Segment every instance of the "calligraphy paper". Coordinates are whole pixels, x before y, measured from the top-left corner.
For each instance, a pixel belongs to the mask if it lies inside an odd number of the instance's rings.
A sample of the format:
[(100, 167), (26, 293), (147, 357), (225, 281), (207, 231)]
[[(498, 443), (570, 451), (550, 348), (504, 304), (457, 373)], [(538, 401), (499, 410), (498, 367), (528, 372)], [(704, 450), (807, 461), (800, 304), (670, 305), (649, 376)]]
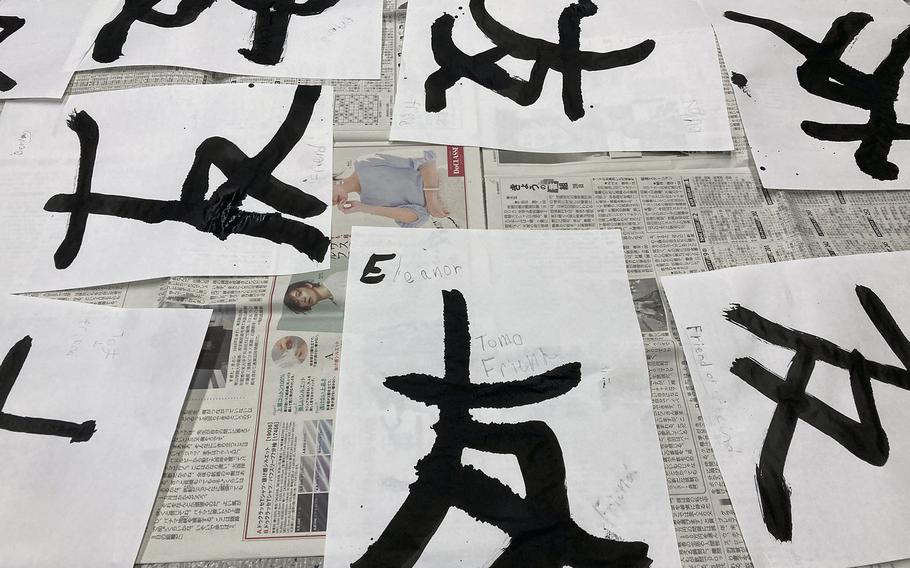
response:
[(0, 6), (0, 99), (31, 98), (61, 98), (72, 76), (92, 42), (96, 31), (115, 8), (116, 0), (4, 0)]
[(649, 566), (680, 566), (665, 477), (652, 411), (647, 367), (626, 273), (619, 231), (432, 231), (407, 233), (392, 229), (354, 227), (350, 256), (325, 559), (327, 568), (383, 566), (486, 566), (499, 559), (503, 566)]
[(732, 76), (736, 100), (762, 185), (775, 189), (836, 190), (910, 189), (910, 127), (905, 124), (910, 112), (910, 98), (900, 95), (908, 84), (903, 72), (910, 50), (910, 9), (902, 2), (883, 0), (809, 0), (804, 2), (731, 0), (701, 0), (718, 36), (726, 65)]
[(543, 152), (678, 150), (732, 150), (732, 144), (713, 33), (696, 5), (686, 0), (628, 2), (599, 0), (508, 2), (489, 0), (428, 0), (410, 2), (391, 133), (391, 139)]
[(68, 566), (75, 568), (121, 568), (132, 567), (144, 533), (182, 405), (204, 337), (211, 310), (155, 310), (121, 309), (42, 299), (8, 296), (0, 298), (0, 360), (0, 454), (4, 463), (0, 497), (0, 545), (4, 565), (25, 568)]
[(906, 488), (910, 478), (910, 420), (906, 411), (910, 396), (910, 344), (905, 336), (910, 329), (910, 309), (905, 286), (910, 274), (910, 252), (806, 260), (736, 268), (662, 279), (683, 345), (709, 436), (747, 547), (755, 567), (846, 567), (890, 561), (910, 556), (910, 545), (906, 537), (906, 516), (910, 501)]
[(278, 77), (337, 79), (380, 79), (382, 30), (382, 0), (230, 0), (174, 3), (157, 0), (125, 0), (97, 33), (94, 44), (81, 65), (82, 69), (147, 65), (178, 66), (233, 74)]
[(332, 88), (267, 85), (211, 85), (204, 89), (192, 86), (174, 86), (70, 96), (63, 105), (32, 102), (7, 103), (0, 120), (0, 170), (4, 180), (0, 193), (5, 205), (0, 210), (0, 263), (4, 268), (0, 289), (23, 291), (59, 289), (174, 275), (257, 275), (305, 272), (327, 267), (330, 229)]

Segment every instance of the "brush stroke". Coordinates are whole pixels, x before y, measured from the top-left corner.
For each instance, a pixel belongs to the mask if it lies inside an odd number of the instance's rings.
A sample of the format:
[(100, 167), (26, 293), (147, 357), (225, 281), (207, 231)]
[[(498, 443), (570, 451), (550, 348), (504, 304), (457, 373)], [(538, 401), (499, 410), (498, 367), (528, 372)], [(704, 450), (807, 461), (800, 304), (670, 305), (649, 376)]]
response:
[[(437, 436), (431, 451), (416, 464), (417, 480), (411, 484), (407, 498), (379, 537), (351, 567), (356, 568), (411, 568), (418, 560), (451, 507), (457, 507), (478, 521), (492, 524), (509, 535), (510, 543), (490, 566), (497, 568), (642, 568), (652, 565), (647, 555), (648, 545), (641, 542), (621, 542), (592, 536), (580, 528), (571, 518), (566, 485), (566, 472), (560, 444), (551, 428), (541, 421), (514, 423), (483, 423), (475, 421), (468, 412), (473, 408), (506, 408), (527, 405), (558, 397), (580, 384), (581, 363), (569, 363), (524, 380), (490, 384), (472, 384), (470, 374), (470, 335), (466, 301), (459, 290), (443, 291), (444, 378), (414, 374), (386, 378), (385, 387), (439, 410), (439, 419), (432, 427)], [(462, 452), (466, 447), (485, 452), (516, 455), (527, 496), (522, 499), (503, 483), (462, 462)]]
[[(431, 25), (431, 46), (435, 61), (441, 67), (425, 80), (426, 104), (427, 112), (438, 112), (447, 107), (446, 92), (461, 79), (466, 78), (523, 106), (528, 106), (536, 102), (540, 96), (546, 76), (550, 70), (563, 74), (562, 99), (566, 116), (573, 122), (585, 115), (581, 84), (581, 72), (604, 70), (639, 63), (648, 57), (655, 49), (655, 41), (647, 39), (632, 47), (603, 53), (580, 50), (580, 25), (582, 19), (596, 14), (598, 7), (590, 0), (580, 0), (564, 8), (558, 20), (559, 43), (555, 44), (544, 40), (519, 34), (496, 21), (487, 11), (484, 0), (470, 0), (470, 10), (477, 27), (497, 46), (472, 56), (468, 55), (455, 45), (452, 35), (455, 18), (446, 12)], [(507, 56), (534, 62), (528, 81), (514, 76), (495, 63)]]
[(771, 32), (805, 57), (807, 61), (797, 67), (797, 78), (801, 87), (815, 96), (869, 111), (869, 120), (864, 124), (824, 124), (807, 120), (801, 122), (801, 129), (808, 135), (818, 140), (838, 142), (859, 141), (860, 145), (853, 156), (860, 170), (874, 179), (882, 181), (898, 179), (899, 166), (887, 160), (894, 140), (910, 140), (910, 125), (898, 123), (895, 105), (905, 64), (910, 56), (910, 26), (893, 39), (889, 53), (871, 74), (861, 72), (841, 61), (844, 51), (873, 19), (871, 15), (860, 12), (851, 12), (835, 19), (822, 41), (817, 42), (794, 30), (773, 20), (727, 11), (724, 16), (733, 21), (753, 25)]
[[(26, 20), (22, 18), (14, 16), (0, 16), (0, 43), (1, 43), (25, 25)], [(5, 74), (0, 71), (0, 92), (5, 92), (9, 91), (17, 85), (17, 82)]]
[(235, 4), (255, 12), (255, 22), (253, 30), (252, 49), (239, 49), (238, 52), (250, 61), (264, 65), (274, 65), (280, 62), (283, 54), (290, 22), (293, 16), (307, 16), (319, 14), (338, 3), (339, 0), (308, 0), (302, 4), (298, 4), (293, 0), (233, 0)]
[[(294, 0), (231, 0), (237, 5), (255, 13), (251, 48), (242, 48), (237, 51), (251, 62), (264, 65), (275, 65), (281, 61), (285, 47), (290, 21), (293, 16), (307, 16), (316, 15), (337, 4), (340, 0), (308, 0), (300, 5)], [(200, 15), (214, 4), (216, 0), (181, 0), (173, 14), (166, 14), (154, 9), (162, 0), (125, 0), (123, 8), (113, 19), (102, 27), (97, 36), (91, 57), (97, 62), (110, 63), (120, 58), (130, 30), (134, 23), (140, 22), (162, 28), (184, 27), (194, 22)]]
[[(863, 286), (856, 286), (855, 292), (863, 309), (878, 331), (901, 362), (904, 368), (869, 361), (857, 350), (848, 351), (825, 339), (775, 323), (741, 305), (734, 305), (723, 313), (726, 320), (748, 331), (763, 341), (795, 352), (784, 379), (751, 358), (738, 358), (733, 361), (730, 371), (777, 405), (768, 428), (756, 469), (756, 479), (762, 516), (769, 533), (781, 542), (791, 541), (793, 537), (791, 491), (784, 476), (785, 463), (797, 424), (803, 421), (836, 442), (853, 455), (871, 465), (883, 466), (889, 458), (889, 444), (876, 407), (871, 384), (872, 379), (910, 391), (910, 343), (884, 304), (872, 290)], [(847, 371), (859, 421), (846, 416), (805, 391), (818, 361)]]
[(12, 389), (18, 378), (32, 345), (32, 338), (27, 335), (12, 346), (0, 365), (0, 430), (30, 434), (64, 437), (70, 439), (70, 443), (85, 442), (91, 439), (96, 430), (96, 424), (94, 420), (85, 421), (80, 424), (53, 419), (26, 417), (2, 412)]
[[(222, 240), (235, 233), (269, 240), (278, 244), (288, 244), (317, 262), (324, 259), (331, 240), (316, 228), (305, 223), (284, 217), (282, 213), (301, 218), (317, 216), (326, 211), (327, 203), (275, 178), (272, 173), (298, 143), (308, 127), (315, 105), (321, 94), (321, 87), (298, 86), (286, 117), (272, 138), (258, 154), (250, 158), (234, 143), (221, 137), (209, 137), (197, 147), (194, 161), (184, 182), (179, 200), (170, 201), (92, 193), (91, 187), (99, 138), (98, 125), (88, 113), (79, 110), (66, 123), (78, 136), (81, 150), (75, 191), (71, 194), (56, 194), (45, 203), (45, 211), (70, 213), (70, 220), (64, 239), (54, 255), (55, 267), (65, 269), (74, 261), (80, 250), (89, 214), (99, 214), (152, 223), (175, 221), (185, 223)], [(271, 213), (251, 213), (240, 208), (248, 195), (279, 211)], [(218, 168), (228, 178), (206, 200), (211, 166)]]

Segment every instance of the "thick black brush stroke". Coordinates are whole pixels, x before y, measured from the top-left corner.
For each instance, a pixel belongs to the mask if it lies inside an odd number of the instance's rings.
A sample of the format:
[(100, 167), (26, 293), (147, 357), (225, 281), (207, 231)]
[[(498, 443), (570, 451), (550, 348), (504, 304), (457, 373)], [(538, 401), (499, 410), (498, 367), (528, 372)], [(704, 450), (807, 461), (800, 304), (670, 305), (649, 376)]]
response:
[[(541, 402), (561, 395), (578, 385), (582, 376), (580, 363), (569, 363), (528, 379), (497, 384), (470, 384), (470, 336), (466, 302), (459, 290), (443, 291), (444, 359), (445, 375), (441, 378), (418, 374), (388, 377), (384, 386), (439, 410), (439, 419), (433, 427), (437, 437), (430, 452), (416, 464), (417, 477), (406, 499), (380, 536), (351, 567), (356, 568), (411, 568), (418, 560), (451, 506), (457, 507), (479, 521), (492, 524), (508, 534), (511, 541), (490, 568), (559, 568), (566, 566), (581, 568), (638, 568), (650, 566), (647, 544), (640, 542), (618, 542), (592, 536), (581, 529), (571, 518), (567, 494), (564, 461), (559, 442), (552, 430), (542, 421), (507, 424), (476, 422), (468, 412), (473, 408), (506, 408)], [(508, 486), (461, 462), (464, 448), (517, 456), (527, 496), (521, 499)]]
[[(874, 466), (884, 466), (889, 456), (889, 444), (875, 404), (871, 383), (872, 379), (910, 390), (910, 343), (878, 296), (866, 286), (856, 286), (856, 293), (862, 307), (874, 325), (903, 365), (904, 369), (867, 360), (856, 349), (849, 352), (825, 339), (777, 324), (742, 306), (735, 305), (724, 312), (724, 318), (769, 343), (795, 352), (785, 380), (751, 358), (739, 358), (733, 361), (730, 371), (769, 399), (777, 404), (762, 447), (756, 473), (756, 479), (762, 515), (768, 531), (779, 541), (791, 541), (793, 532), (790, 489), (784, 476), (785, 462), (797, 424), (801, 420), (831, 438), (856, 457)], [(848, 371), (851, 389), (859, 420), (854, 421), (805, 391), (817, 362), (823, 362)]]
[(28, 334), (12, 346), (0, 365), (0, 429), (14, 432), (70, 438), (70, 443), (85, 442), (91, 439), (96, 430), (96, 423), (93, 419), (79, 424), (72, 422), (43, 418), (24, 417), (2, 412), (11, 391), (18, 377), (32, 346), (32, 338)]
[(275, 65), (281, 60), (286, 42), (288, 29), (292, 16), (307, 16), (320, 14), (327, 9), (337, 4), (339, 0), (308, 0), (302, 4), (298, 4), (293, 0), (233, 0), (237, 5), (256, 12), (253, 34), (252, 49), (243, 48), (238, 50), (245, 58), (253, 62), (265, 65)]
[[(22, 18), (14, 16), (0, 16), (0, 43), (1, 43), (25, 25), (26, 20)], [(5, 74), (0, 71), (0, 92), (5, 92), (10, 90), (16, 86), (17, 82)]]
[(107, 63), (115, 61), (123, 55), (122, 51), (132, 24), (137, 21), (163, 28), (183, 27), (194, 22), (202, 12), (211, 7), (216, 0), (181, 0), (173, 14), (165, 14), (153, 8), (163, 0), (125, 0), (123, 8), (113, 19), (102, 27), (97, 35), (93, 49), (92, 57), (96, 62)]
[[(51, 212), (67, 212), (71, 214), (66, 234), (54, 257), (56, 267), (62, 270), (71, 264), (79, 252), (89, 214), (101, 214), (152, 223), (179, 221), (224, 240), (233, 233), (267, 239), (278, 244), (288, 244), (317, 261), (323, 260), (330, 244), (329, 238), (316, 228), (305, 223), (283, 217), (281, 213), (253, 213), (239, 209), (248, 195), (282, 212), (302, 219), (324, 213), (328, 205), (315, 197), (277, 179), (271, 174), (303, 137), (322, 89), (315, 86), (298, 86), (287, 116), (273, 137), (258, 154), (250, 158), (232, 142), (220, 137), (209, 137), (197, 147), (195, 159), (184, 182), (179, 200), (169, 201), (92, 193), (91, 186), (99, 137), (98, 125), (85, 110), (74, 114), (66, 123), (78, 135), (81, 151), (76, 187), (73, 194), (58, 194), (46, 201), (45, 210)], [(213, 165), (228, 178), (208, 199), (209, 171)]]
[[(251, 49), (238, 49), (239, 53), (252, 62), (265, 65), (275, 65), (281, 60), (286, 42), (288, 29), (292, 16), (307, 16), (319, 14), (338, 3), (340, 0), (308, 0), (300, 5), (292, 0), (232, 0), (237, 6), (256, 12)], [(153, 8), (163, 0), (126, 0), (120, 13), (103, 26), (96, 38), (92, 56), (95, 61), (106, 63), (114, 62), (123, 55), (122, 51), (132, 25), (137, 21), (163, 28), (183, 27), (194, 22), (200, 14), (212, 6), (216, 0), (181, 0), (173, 14), (165, 14)]]
[(819, 43), (794, 30), (775, 21), (729, 11), (724, 14), (729, 20), (753, 25), (767, 30), (783, 40), (806, 58), (806, 62), (797, 67), (797, 77), (800, 85), (811, 94), (830, 100), (869, 111), (869, 120), (864, 124), (825, 124), (806, 120), (801, 123), (802, 130), (808, 135), (819, 140), (839, 142), (861, 141), (853, 157), (860, 170), (875, 179), (883, 181), (898, 179), (899, 167), (887, 159), (894, 140), (910, 140), (910, 125), (898, 123), (894, 107), (905, 65), (910, 57), (910, 26), (901, 32), (892, 42), (890, 51), (873, 73), (863, 73), (841, 61), (844, 51), (873, 18), (867, 13), (851, 12), (835, 19), (823, 40)]
[[(523, 106), (531, 105), (539, 99), (547, 73), (552, 70), (563, 75), (562, 96), (565, 114), (574, 122), (585, 115), (581, 85), (581, 72), (603, 70), (639, 63), (650, 55), (656, 44), (650, 39), (628, 48), (603, 53), (580, 50), (580, 19), (596, 14), (598, 7), (590, 0), (579, 0), (564, 9), (558, 19), (559, 44), (519, 34), (496, 21), (485, 8), (485, 0), (470, 0), (470, 9), (477, 27), (497, 46), (470, 57), (456, 46), (452, 37), (455, 18), (446, 12), (431, 25), (431, 46), (438, 69), (425, 80), (426, 108), (427, 112), (439, 112), (447, 106), (446, 91), (461, 79), (466, 78)], [(528, 80), (514, 77), (495, 63), (506, 56), (535, 61)]]

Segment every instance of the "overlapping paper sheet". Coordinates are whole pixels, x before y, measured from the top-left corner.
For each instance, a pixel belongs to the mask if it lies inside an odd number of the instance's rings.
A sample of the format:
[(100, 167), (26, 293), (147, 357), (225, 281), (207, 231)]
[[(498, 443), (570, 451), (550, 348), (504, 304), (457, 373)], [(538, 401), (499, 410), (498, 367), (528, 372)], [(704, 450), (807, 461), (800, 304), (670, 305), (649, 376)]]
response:
[[(761, 182), (766, 188), (822, 190), (909, 189), (910, 181), (910, 127), (904, 125), (910, 118), (910, 97), (902, 94), (907, 91), (908, 79), (901, 76), (910, 50), (910, 8), (903, 2), (884, 0), (810, 0), (795, 2), (784, 0), (700, 0), (716, 31), (728, 71), (732, 74), (736, 99)], [(731, 19), (724, 16), (726, 11), (771, 21), (761, 22), (730, 14)], [(819, 45), (830, 34), (826, 47)]]
[[(24, 291), (68, 288), (173, 275), (259, 275), (305, 272), (327, 267), (331, 209), (332, 88), (267, 85), (212, 85), (206, 87), (176, 86), (70, 96), (64, 103), (8, 102), (0, 119), (0, 192), (4, 205), (0, 210), (0, 264), (4, 265), (0, 289)], [(68, 212), (83, 205), (89, 208), (81, 228), (78, 216)], [(321, 248), (322, 258), (308, 257), (310, 244)]]
[(0, 412), (0, 454), (3, 458), (3, 482), (0, 487), (0, 544), (3, 565), (21, 568), (68, 566), (75, 568), (125, 568), (133, 565), (148, 519), (183, 402), (201, 346), (211, 311), (116, 309), (85, 304), (4, 295), (0, 299)]
[(382, 39), (382, 0), (312, 0), (288, 2), (227, 0), (199, 2), (125, 0), (119, 4), (104, 27), (99, 26), (93, 47), (82, 62), (81, 69), (152, 65), (171, 65), (241, 75), (325, 79), (380, 79)]
[[(493, 0), (425, 0), (410, 2), (390, 139), (465, 145), (540, 152), (680, 150), (733, 150), (713, 33), (697, 6), (688, 0), (599, 1), (579, 0), (508, 2)], [(565, 89), (581, 80), (574, 112), (564, 105)], [(488, 81), (489, 89), (456, 72), (463, 62), (463, 70)], [(440, 63), (451, 66), (453, 75), (440, 71)], [(469, 62), (464, 58), (481, 54)]]
[(664, 473), (652, 410), (644, 350), (630, 296), (619, 231), (409, 231), (354, 227), (350, 259), (325, 561), (327, 568), (371, 565), (380, 557), (384, 566), (415, 566), (489, 565), (504, 554), (519, 565), (534, 554), (556, 555), (552, 565), (575, 564), (560, 552), (604, 558), (615, 553), (629, 567), (644, 560), (643, 541), (655, 566), (679, 566), (679, 560)]
[(910, 275), (910, 252), (805, 260), (662, 278), (683, 345), (710, 439), (751, 558), (756, 567), (846, 567), (910, 558), (910, 542), (906, 537), (906, 519), (910, 504), (910, 448), (908, 406), (910, 402), (910, 345), (905, 337), (910, 328), (910, 308), (905, 287)]
[(73, 74), (91, 45), (95, 34), (116, 7), (117, 0), (4, 0), (0, 5), (0, 99), (23, 98), (61, 98)]

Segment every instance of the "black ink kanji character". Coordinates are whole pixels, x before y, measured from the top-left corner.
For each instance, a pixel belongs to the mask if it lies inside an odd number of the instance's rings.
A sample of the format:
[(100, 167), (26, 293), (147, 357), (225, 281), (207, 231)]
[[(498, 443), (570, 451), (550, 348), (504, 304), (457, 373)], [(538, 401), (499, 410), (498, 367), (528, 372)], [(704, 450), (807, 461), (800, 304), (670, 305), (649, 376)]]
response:
[[(647, 543), (623, 542), (594, 537), (580, 528), (571, 518), (566, 486), (566, 472), (559, 441), (546, 423), (539, 421), (506, 424), (476, 422), (469, 413), (472, 408), (508, 408), (532, 404), (563, 395), (581, 382), (581, 364), (571, 362), (524, 380), (473, 385), (469, 374), (470, 338), (465, 297), (457, 290), (443, 291), (444, 360), (445, 374), (443, 378), (418, 373), (386, 378), (385, 387), (439, 410), (439, 419), (433, 427), (437, 437), (430, 452), (416, 464), (417, 480), (410, 485), (408, 496), (379, 538), (351, 566), (355, 568), (410, 568), (415, 564), (450, 508), (455, 506), (481, 522), (490, 523), (508, 534), (512, 540), (490, 568), (612, 568), (636, 568), (650, 566)], [(527, 496), (520, 498), (504, 484), (461, 462), (464, 448), (517, 456)]]
[[(867, 360), (856, 350), (849, 352), (827, 340), (777, 324), (742, 306), (734, 305), (723, 316), (732, 323), (745, 329), (763, 341), (795, 352), (785, 379), (770, 371), (752, 358), (739, 358), (733, 361), (731, 372), (777, 404), (762, 447), (756, 473), (757, 485), (764, 522), (770, 533), (780, 541), (792, 541), (792, 520), (790, 490), (783, 473), (787, 455), (798, 421), (802, 420), (834, 440), (856, 457), (874, 466), (883, 466), (889, 457), (889, 445), (876, 408), (871, 383), (872, 379), (910, 390), (910, 344), (884, 304), (873, 291), (863, 286), (857, 286), (856, 291), (860, 304), (878, 331), (903, 365), (904, 369)], [(816, 363), (820, 361), (848, 371), (851, 388), (859, 419), (858, 423), (806, 392)]]
[[(275, 178), (272, 173), (301, 139), (308, 125), (321, 91), (320, 87), (298, 86), (287, 116), (273, 137), (258, 154), (250, 158), (232, 142), (220, 137), (209, 137), (197, 147), (194, 161), (184, 182), (179, 200), (171, 201), (92, 193), (91, 186), (99, 135), (98, 125), (88, 113), (81, 111), (71, 116), (67, 123), (79, 138), (81, 150), (75, 193), (52, 196), (45, 205), (46, 211), (71, 213), (66, 235), (54, 256), (56, 268), (63, 269), (70, 265), (80, 250), (88, 216), (92, 214), (108, 215), (151, 223), (174, 221), (186, 223), (223, 240), (234, 233), (267, 239), (279, 244), (288, 244), (317, 261), (323, 261), (331, 240), (316, 228), (305, 223), (284, 217), (281, 213), (253, 213), (239, 209), (248, 195), (284, 213), (301, 218), (313, 217), (325, 212), (327, 203)], [(209, 169), (216, 166), (228, 179), (213, 192), (212, 198), (205, 198), (209, 188)]]
[(92, 420), (86, 421), (79, 424), (60, 420), (19, 416), (3, 412), (3, 408), (18, 377), (32, 346), (32, 338), (27, 335), (13, 345), (10, 349), (0, 365), (0, 430), (32, 434), (56, 436), (70, 438), (70, 442), (85, 442), (91, 439), (96, 430), (96, 423)]
[[(1, 43), (25, 25), (26, 21), (22, 18), (14, 16), (0, 16), (0, 43)], [(0, 92), (5, 92), (10, 90), (17, 85), (17, 82), (0, 71)]]
[[(316, 15), (337, 4), (339, 0), (308, 0), (300, 5), (294, 0), (232, 0), (236, 5), (256, 13), (251, 49), (238, 49), (239, 53), (252, 62), (265, 65), (274, 65), (281, 61), (291, 17)], [(92, 56), (95, 61), (107, 63), (119, 60), (131, 26), (137, 21), (163, 28), (183, 27), (192, 23), (206, 10), (212, 6), (216, 0), (181, 0), (173, 14), (166, 14), (153, 9), (163, 0), (125, 0), (124, 6), (117, 16), (101, 28), (95, 42)]]
[[(650, 55), (656, 43), (649, 39), (629, 48), (602, 53), (580, 50), (580, 19), (596, 14), (598, 7), (590, 0), (579, 0), (564, 9), (558, 19), (559, 44), (519, 34), (496, 21), (485, 8), (485, 0), (470, 0), (470, 9), (477, 27), (497, 46), (470, 57), (456, 46), (452, 37), (455, 18), (447, 13), (439, 17), (431, 26), (431, 45), (435, 60), (441, 68), (430, 75), (425, 82), (427, 112), (438, 112), (447, 107), (446, 92), (461, 79), (466, 78), (523, 106), (532, 105), (540, 96), (547, 73), (552, 70), (563, 75), (562, 96), (565, 114), (574, 122), (585, 115), (581, 87), (581, 72), (603, 70), (639, 63)], [(528, 80), (514, 77), (496, 63), (506, 56), (535, 61)]]
[(802, 130), (808, 135), (819, 140), (839, 142), (861, 141), (853, 157), (860, 170), (876, 180), (896, 180), (899, 172), (898, 166), (887, 160), (894, 140), (910, 140), (910, 125), (898, 123), (895, 108), (900, 83), (910, 52), (910, 26), (901, 32), (892, 42), (890, 51), (873, 73), (863, 73), (841, 61), (844, 51), (873, 18), (867, 13), (852, 12), (835, 19), (823, 40), (819, 43), (792, 29), (772, 20), (727, 11), (724, 15), (730, 20), (754, 25), (769, 31), (791, 46), (806, 58), (805, 62), (797, 67), (797, 76), (800, 86), (810, 93), (819, 97), (869, 111), (869, 120), (864, 124), (825, 124), (806, 120), (801, 123)]

